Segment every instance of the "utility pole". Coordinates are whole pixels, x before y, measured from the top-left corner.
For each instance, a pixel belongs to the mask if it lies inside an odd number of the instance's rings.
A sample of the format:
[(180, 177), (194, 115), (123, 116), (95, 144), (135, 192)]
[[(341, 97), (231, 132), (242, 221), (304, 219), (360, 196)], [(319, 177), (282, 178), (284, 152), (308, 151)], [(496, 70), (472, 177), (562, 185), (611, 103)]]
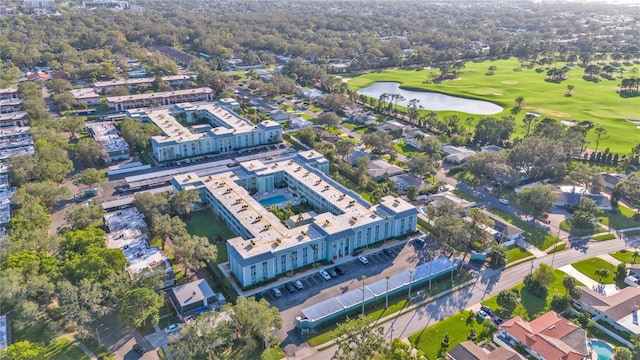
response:
[(414, 269), (409, 269), (408, 271), (410, 275), (410, 280), (408, 292), (408, 297), (410, 300), (411, 294), (412, 279), (412, 275), (414, 271)]
[(558, 228), (558, 231), (556, 241), (554, 245), (554, 247), (553, 251), (551, 267), (553, 268), (554, 265), (555, 255), (557, 251), (556, 248), (558, 243), (560, 239), (560, 228)]
[(364, 291), (365, 285), (365, 279), (368, 278), (364, 275), (363, 274), (361, 278), (362, 282), (362, 316), (364, 316), (365, 306), (365, 289)]

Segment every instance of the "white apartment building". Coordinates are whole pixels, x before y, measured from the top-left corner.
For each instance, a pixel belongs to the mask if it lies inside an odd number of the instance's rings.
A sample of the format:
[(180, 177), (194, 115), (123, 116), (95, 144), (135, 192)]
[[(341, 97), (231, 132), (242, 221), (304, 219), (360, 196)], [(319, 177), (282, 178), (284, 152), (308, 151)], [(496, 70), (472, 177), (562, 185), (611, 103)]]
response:
[[(278, 123), (271, 121), (264, 121), (256, 125), (232, 111), (214, 104), (193, 105), (185, 102), (170, 109), (149, 110), (141, 109), (128, 111), (127, 116), (154, 123), (162, 130), (163, 135), (153, 137), (151, 141), (154, 157), (159, 161), (167, 161), (213, 153), (222, 153), (244, 148), (279, 142), (282, 140), (282, 128)], [(176, 117), (181, 118), (186, 124), (206, 123), (187, 128), (178, 121)]]
[[(202, 198), (227, 224), (239, 237), (227, 240), (230, 269), (242, 287), (259, 283), (298, 268), (323, 260), (330, 260), (351, 255), (353, 251), (390, 238), (403, 236), (416, 230), (418, 213), (415, 207), (401, 199), (388, 196), (383, 198), (379, 205), (372, 205), (328, 176), (329, 161), (315, 151), (300, 152), (293, 160), (283, 160), (267, 163), (256, 160), (242, 162), (234, 170), (201, 178), (194, 174), (177, 175), (172, 181), (175, 190), (199, 188)], [(289, 229), (272, 213), (263, 204), (273, 205), (272, 199), (279, 198), (279, 202), (286, 202), (285, 195), (292, 199), (306, 203), (317, 213), (311, 221)], [(262, 203), (250, 195), (255, 193), (262, 196)]]
[(109, 97), (106, 98), (108, 107), (120, 112), (129, 109), (153, 106), (161, 106), (188, 102), (209, 101), (213, 101), (214, 91), (208, 87), (200, 88), (181, 90), (132, 95)]

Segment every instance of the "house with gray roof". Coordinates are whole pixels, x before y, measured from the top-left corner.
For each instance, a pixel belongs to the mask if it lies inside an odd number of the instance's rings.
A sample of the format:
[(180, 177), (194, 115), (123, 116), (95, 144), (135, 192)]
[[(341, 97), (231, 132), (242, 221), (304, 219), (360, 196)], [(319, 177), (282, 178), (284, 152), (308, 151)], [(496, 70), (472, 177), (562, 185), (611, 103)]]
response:
[(220, 308), (226, 302), (222, 293), (216, 294), (210, 286), (204, 279), (194, 281), (169, 289), (169, 297), (173, 306), (181, 320), (193, 317), (202, 312)]

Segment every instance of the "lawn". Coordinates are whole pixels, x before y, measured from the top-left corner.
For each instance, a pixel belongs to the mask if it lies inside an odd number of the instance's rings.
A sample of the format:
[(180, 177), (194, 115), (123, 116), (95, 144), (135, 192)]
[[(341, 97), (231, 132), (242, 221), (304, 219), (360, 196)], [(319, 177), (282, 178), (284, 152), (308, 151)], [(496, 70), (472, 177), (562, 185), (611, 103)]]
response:
[(598, 217), (597, 220), (601, 223), (614, 229), (621, 229), (639, 227), (640, 223), (635, 222), (632, 218), (636, 212), (624, 206), (619, 206), (617, 210), (609, 211), (603, 215)]
[(578, 228), (574, 227), (572, 223), (572, 219), (565, 219), (560, 224), (560, 228), (564, 231), (570, 232), (573, 235), (583, 237), (581, 236), (585, 236), (600, 233), (608, 231), (601, 227), (582, 228)]
[(346, 128), (353, 131), (354, 130), (358, 127), (362, 126), (361, 125), (350, 122), (342, 122), (341, 125)]
[(603, 241), (615, 239), (616, 237), (615, 235), (610, 233), (605, 233), (607, 234), (596, 235), (598, 236), (594, 236), (589, 240), (596, 241)]
[[(517, 59), (511, 58), (506, 60), (489, 60), (481, 62), (467, 62), (462, 74), (458, 79), (428, 84), (424, 82), (432, 70), (415, 70), (391, 69), (363, 74), (350, 79), (348, 84), (354, 89), (359, 89), (380, 81), (390, 81), (399, 82), (404, 90), (432, 91), (488, 101), (501, 105), (505, 110), (492, 116), (497, 118), (511, 114), (516, 96), (523, 96), (525, 100), (521, 110), (515, 115), (518, 123), (513, 137), (522, 137), (524, 130), (521, 122), (527, 112), (535, 112), (558, 119), (589, 119), (605, 127), (608, 137), (599, 143), (601, 149), (610, 148), (611, 152), (626, 154), (637, 142), (637, 137), (627, 135), (638, 132), (635, 125), (624, 120), (637, 118), (636, 104), (638, 98), (622, 98), (615, 91), (621, 79), (589, 81), (583, 79), (584, 69), (578, 65), (567, 73), (568, 80), (557, 83), (545, 81), (546, 71), (538, 72), (534, 69), (522, 69), (517, 72), (513, 69), (520, 67)], [(456, 114), (462, 118), (467, 118), (468, 114), (450, 111), (443, 111), (438, 114), (444, 116)], [(592, 130), (586, 140), (592, 147), (595, 143), (596, 135)], [(575, 86), (571, 98), (564, 95), (567, 85)], [(498, 67), (493, 76), (486, 76), (487, 68), (492, 65)], [(628, 75), (630, 70), (638, 65), (624, 66)], [(558, 63), (557, 67), (563, 67), (565, 63)]]
[(500, 217), (504, 220), (524, 230), (524, 235), (528, 242), (541, 250), (545, 250), (557, 242), (557, 237), (548, 233), (545, 231), (506, 212), (494, 209), (489, 209), (490, 212)]
[(46, 348), (46, 359), (53, 360), (67, 360), (71, 359), (76, 360), (88, 360), (90, 359), (80, 348), (75, 345), (69, 340), (65, 338), (58, 338), (50, 343)]
[(551, 254), (557, 252), (562, 251), (566, 249), (567, 243), (563, 243), (565, 242), (561, 243), (557, 246), (549, 251), (548, 250), (548, 254)]
[(511, 263), (525, 258), (530, 256), (534, 254), (518, 246), (514, 246), (506, 251), (506, 259), (507, 263)]
[[(225, 241), (236, 236), (228, 227), (224, 221), (209, 209), (208, 209), (189, 214), (190, 216), (184, 219), (189, 233), (193, 235), (208, 237), (210, 243), (217, 245), (218, 249), (218, 256), (216, 260), (217, 263), (223, 263), (228, 261), (228, 256)], [(222, 241), (219, 242), (215, 240), (218, 236), (222, 237)]]
[[(610, 254), (612, 257), (622, 262), (629, 264), (635, 264), (639, 262), (640, 260), (640, 253), (636, 250), (631, 251), (627, 250), (620, 250), (620, 251), (613, 253)], [(634, 253), (638, 252), (638, 254), (634, 260)]]
[(635, 236), (640, 235), (640, 230), (632, 230), (630, 231), (625, 231), (624, 234), (626, 236)]
[(330, 126), (325, 126), (327, 125), (323, 126), (323, 129), (331, 134), (335, 135), (339, 135), (343, 133), (338, 128)]
[[(554, 293), (565, 294), (566, 291), (562, 283), (566, 273), (556, 269), (554, 272), (556, 276), (555, 280), (549, 285), (549, 294), (545, 300), (535, 295), (524, 288), (524, 284), (519, 284), (510, 290), (517, 290), (521, 297), (521, 301), (514, 311), (512, 316), (521, 315), (526, 315), (531, 319), (533, 319), (550, 309), (551, 298)], [(503, 315), (497, 303), (497, 295), (496, 295), (482, 302), (482, 305), (488, 306), (499, 314)], [(579, 281), (578, 285), (582, 285)]]
[(396, 142), (392, 145), (394, 145), (394, 149), (398, 152), (404, 155), (409, 157), (413, 155), (413, 153), (421, 151), (412, 146), (407, 144), (404, 142)]
[[(592, 258), (584, 260), (571, 264), (574, 268), (595, 281), (604, 284), (617, 284), (621, 288), (626, 287), (623, 281), (616, 282), (616, 267), (608, 262), (600, 258)], [(600, 269), (605, 269), (609, 271), (609, 275), (601, 277), (595, 273)]]
[(441, 321), (419, 332), (409, 336), (410, 342), (419, 350), (423, 351), (428, 359), (433, 359), (438, 358), (438, 354), (441, 348), (441, 343), (445, 335), (448, 334), (450, 338), (449, 346), (446, 348), (449, 350), (461, 342), (466, 341), (471, 329), (475, 329), (478, 338), (491, 336), (496, 329), (492, 326), (488, 333), (484, 335), (484, 329), (482, 325), (482, 319), (471, 315), (470, 311), (463, 311)]

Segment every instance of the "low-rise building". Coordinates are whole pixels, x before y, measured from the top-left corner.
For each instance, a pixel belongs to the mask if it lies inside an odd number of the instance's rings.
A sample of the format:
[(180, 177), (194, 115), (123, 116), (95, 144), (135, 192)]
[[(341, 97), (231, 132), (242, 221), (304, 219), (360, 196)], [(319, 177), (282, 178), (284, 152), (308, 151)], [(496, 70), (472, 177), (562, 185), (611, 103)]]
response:
[(24, 0), (24, 6), (31, 9), (51, 9), (55, 8), (56, 4), (56, 0)]
[(111, 108), (117, 111), (124, 111), (128, 109), (139, 108), (153, 106), (161, 106), (188, 102), (213, 101), (214, 91), (207, 87), (201, 88), (178, 90), (145, 94), (128, 95), (124, 96), (106, 97), (107, 105)]
[(314, 88), (310, 88), (312, 89), (304, 89), (299, 92), (299, 95), (309, 100), (314, 100), (314, 99), (323, 97), (323, 94), (321, 90)]
[(202, 312), (212, 310), (217, 310), (227, 302), (221, 293), (215, 293), (208, 283), (203, 278), (183, 285), (177, 286), (169, 290), (169, 297), (176, 312), (182, 321), (195, 316)]
[(544, 360), (583, 360), (592, 359), (587, 343), (586, 331), (553, 311), (551, 311), (529, 322), (525, 321), (518, 315), (499, 326), (499, 337), (512, 346), (520, 344), (528, 354), (537, 359)]
[(8, 345), (9, 337), (9, 329), (10, 329), (7, 317), (6, 315), (0, 315), (0, 352), (1, 352), (7, 349)]
[(382, 123), (378, 126), (378, 130), (382, 131), (386, 131), (390, 132), (394, 131), (403, 130), (406, 126), (396, 121), (387, 121)]
[(4, 229), (4, 226), (10, 221), (11, 217), (10, 204), (13, 197), (15, 193), (15, 189), (10, 188), (7, 174), (0, 174), (0, 229)]
[(129, 146), (125, 140), (122, 137), (119, 132), (111, 122), (95, 122), (91, 123), (86, 123), (86, 126), (89, 130), (89, 135), (102, 145), (105, 155), (103, 159), (106, 164), (110, 164), (117, 161), (126, 160), (130, 157), (130, 151)]
[(3, 88), (5, 89), (0, 89), (0, 100), (19, 99), (18, 90), (17, 88)]
[(476, 154), (475, 151), (460, 147), (448, 145), (443, 146), (442, 151), (446, 154), (445, 159), (447, 161), (456, 164), (460, 164), (465, 162), (467, 158)]
[(77, 103), (83, 103), (89, 105), (99, 105), (101, 102), (100, 96), (95, 92), (93, 88), (83, 88), (79, 89), (75, 89), (68, 91), (73, 95)]
[(396, 165), (390, 163), (383, 159), (377, 159), (370, 162), (367, 170), (367, 174), (375, 180), (379, 180), (385, 178), (385, 176), (390, 177), (401, 174), (405, 173), (407, 169), (404, 169)]
[(297, 116), (283, 110), (277, 110), (279, 111), (272, 112), (269, 116), (270, 119), (277, 122), (281, 124), (285, 124), (287, 123), (295, 117), (297, 117)]
[(30, 127), (17, 127), (4, 127), (0, 128), (0, 162), (5, 161), (15, 156), (26, 155), (31, 155), (35, 154), (33, 139), (30, 131)]
[(27, 117), (27, 113), (24, 111), (20, 111), (16, 112), (8, 113), (4, 114), (0, 114), (0, 128), (9, 127), (22, 127), (29, 126), (29, 122)]
[(85, 8), (105, 8), (110, 9), (125, 10), (129, 9), (129, 5), (128, 1), (116, 0), (96, 0), (94, 1), (83, 1), (81, 5)]
[(508, 348), (502, 347), (492, 350), (485, 350), (471, 341), (465, 341), (452, 348), (447, 354), (446, 360), (524, 360), (526, 359), (513, 350)]
[(627, 175), (625, 174), (613, 174), (603, 173), (601, 175), (604, 181), (605, 185), (606, 188), (612, 190), (619, 182), (627, 177)]
[(21, 110), (22, 105), (22, 101), (23, 100), (15, 98), (17, 99), (10, 99), (0, 100), (0, 113), (3, 114), (9, 113), (18, 112)]
[(588, 312), (595, 316), (591, 319), (597, 322), (601, 321), (605, 322), (620, 331), (630, 334), (640, 334), (640, 327), (638, 315), (638, 310), (640, 295), (640, 287), (629, 286), (610, 296), (606, 296), (588, 287), (582, 286), (582, 297), (576, 303), (577, 307)]
[[(373, 206), (353, 191), (346, 188), (328, 176), (328, 161), (320, 154), (314, 151), (299, 152), (294, 159), (269, 162), (254, 160), (240, 163), (233, 171), (213, 174), (203, 179), (192, 173), (175, 177), (173, 183), (176, 191), (191, 187), (194, 183), (202, 184), (201, 193), (202, 199), (239, 237), (227, 240), (230, 269), (240, 286), (245, 287), (271, 279), (292, 270), (323, 260), (330, 260), (348, 256), (357, 249), (394, 237), (404, 236), (416, 230), (418, 211), (412, 205), (401, 199), (388, 196), (381, 199), (380, 204)], [(288, 202), (305, 203), (317, 213), (312, 222), (288, 229), (266, 206), (284, 205)], [(258, 200), (250, 194), (257, 194)]]
[(104, 216), (105, 225), (108, 232), (113, 233), (128, 229), (139, 229), (140, 231), (147, 232), (146, 223), (143, 216), (135, 207), (131, 207), (113, 212), (107, 213)]
[[(282, 141), (282, 127), (274, 121), (264, 121), (256, 125), (232, 111), (214, 104), (193, 105), (187, 103), (176, 106), (172, 109), (152, 110), (141, 109), (127, 112), (128, 116), (153, 123), (162, 130), (163, 135), (152, 137), (151, 142), (154, 157), (159, 161), (165, 161), (196, 156), (213, 153), (222, 153), (244, 148), (274, 143)], [(186, 123), (192, 124), (198, 121), (206, 121), (208, 124), (190, 128), (183, 126), (174, 116), (182, 117)]]
[(406, 194), (407, 188), (410, 186), (415, 186), (418, 191), (423, 190), (429, 188), (429, 184), (419, 177), (412, 174), (401, 174), (403, 175), (398, 175), (391, 178), (396, 184), (396, 190), (398, 194)]
[(559, 186), (558, 189), (557, 195), (553, 202), (553, 205), (559, 207), (574, 208), (579, 206), (583, 198), (587, 198), (593, 200), (598, 208), (602, 210), (608, 211), (612, 210), (612, 205), (610, 199), (605, 195), (598, 193), (590, 193), (585, 187), (571, 186)]
[(240, 108), (240, 104), (236, 99), (232, 98), (226, 98), (218, 100), (218, 104), (228, 109), (233, 110)]
[[(103, 81), (94, 83), (94, 91), (101, 94), (109, 94), (113, 89), (120, 88), (128, 88), (129, 90), (133, 90), (140, 85), (147, 86), (151, 86), (156, 79), (152, 77), (140, 77), (142, 78), (125, 79), (119, 80)], [(186, 87), (191, 85), (193, 79), (191, 75), (171, 75), (161, 77), (162, 80), (173, 87)]]

